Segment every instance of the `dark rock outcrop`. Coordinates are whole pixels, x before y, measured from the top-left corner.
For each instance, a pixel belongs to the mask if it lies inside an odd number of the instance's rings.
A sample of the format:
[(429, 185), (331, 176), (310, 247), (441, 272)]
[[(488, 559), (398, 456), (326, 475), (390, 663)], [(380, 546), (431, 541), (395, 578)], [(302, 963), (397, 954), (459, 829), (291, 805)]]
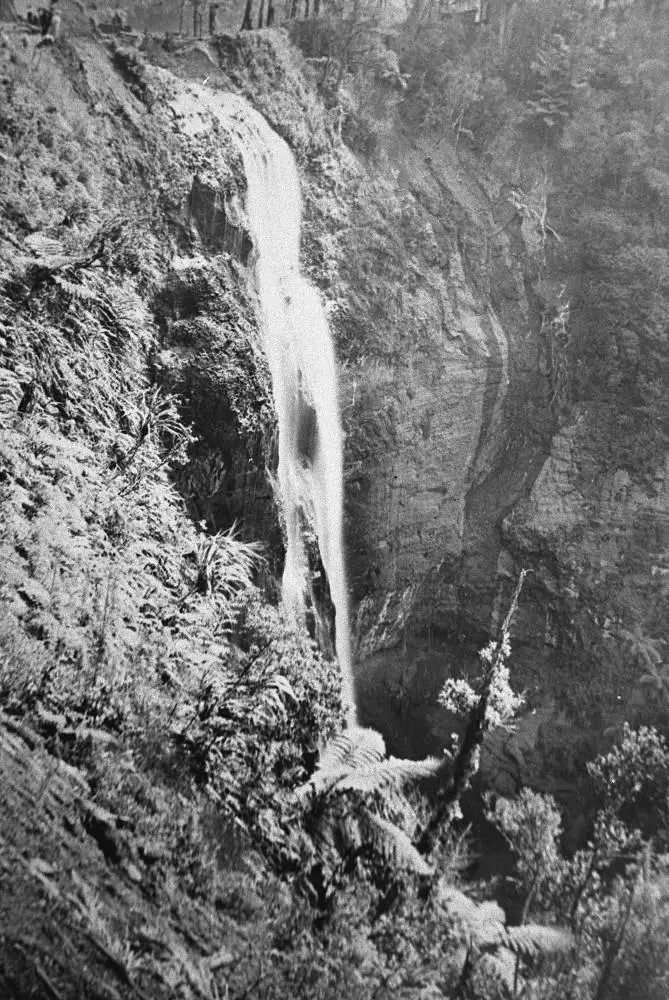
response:
[(236, 206), (234, 195), (226, 198), (215, 181), (208, 181), (198, 174), (194, 178), (190, 193), (188, 206), (190, 214), (206, 247), (214, 253), (230, 253), (245, 266), (248, 262), (253, 246), (249, 233), (244, 227), (240, 208)]

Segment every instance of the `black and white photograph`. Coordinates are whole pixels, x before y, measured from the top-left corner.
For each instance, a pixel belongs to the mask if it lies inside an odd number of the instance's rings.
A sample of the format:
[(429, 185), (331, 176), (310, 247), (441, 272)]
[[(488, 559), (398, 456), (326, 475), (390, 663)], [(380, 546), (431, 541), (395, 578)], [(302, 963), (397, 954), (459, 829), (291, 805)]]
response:
[(669, 0), (0, 0), (0, 1000), (669, 1000)]

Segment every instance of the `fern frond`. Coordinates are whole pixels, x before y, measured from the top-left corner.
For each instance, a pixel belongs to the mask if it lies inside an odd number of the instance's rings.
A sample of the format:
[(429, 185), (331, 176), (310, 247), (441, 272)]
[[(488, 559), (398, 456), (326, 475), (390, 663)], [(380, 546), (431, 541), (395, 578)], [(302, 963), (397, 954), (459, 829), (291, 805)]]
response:
[(531, 958), (537, 955), (568, 951), (574, 942), (569, 930), (537, 924), (526, 924), (515, 926), (505, 926), (505, 913), (494, 900), (478, 903), (451, 885), (440, 885), (438, 899), (450, 915), (459, 922), (470, 937), (473, 945), (483, 949), (505, 948), (524, 958)]
[(57, 240), (38, 232), (30, 234), (25, 238), (24, 242), (38, 257), (42, 258), (58, 256), (65, 256), (63, 244)]
[(243, 541), (237, 537), (235, 523), (232, 527), (213, 536), (200, 536), (196, 551), (197, 574), (197, 586), (201, 593), (218, 593), (226, 600), (231, 600), (236, 593), (249, 588), (252, 584), (254, 574), (263, 560), (261, 543)]
[(62, 242), (51, 238), (42, 233), (35, 233), (26, 237), (25, 244), (36, 255), (36, 260), (31, 262), (31, 268), (39, 272), (45, 272), (52, 275), (59, 270), (67, 269), (72, 272), (89, 266), (94, 260), (85, 250), (66, 247)]
[(443, 884), (439, 886), (438, 900), (451, 916), (462, 924), (477, 942), (491, 942), (498, 939), (503, 931), (506, 917), (501, 907), (495, 901), (476, 902), (452, 885)]
[(568, 951), (573, 946), (573, 936), (569, 931), (563, 928), (549, 927), (537, 924), (525, 924), (518, 926), (504, 927), (499, 943), (503, 946), (508, 948), (515, 953), (526, 958), (531, 958), (541, 954), (559, 953)]
[(368, 814), (366, 819), (370, 837), (379, 853), (384, 857), (386, 861), (397, 868), (411, 871), (422, 876), (432, 876), (433, 870), (412, 843), (407, 834), (394, 824), (373, 814)]
[(64, 291), (75, 299), (83, 301), (100, 301), (100, 293), (94, 289), (85, 284), (76, 283), (65, 278), (60, 274), (54, 272), (51, 276), (55, 284)]
[(441, 762), (435, 758), (427, 758), (421, 761), (406, 760), (391, 758), (357, 768), (338, 779), (332, 788), (333, 791), (358, 791), (364, 793), (371, 793), (384, 790), (388, 788), (397, 788), (409, 781), (414, 781), (433, 776), (439, 769)]
[(356, 727), (341, 734), (327, 744), (322, 753), (315, 772), (307, 784), (298, 791), (298, 797), (303, 797), (309, 793), (322, 794), (335, 788), (337, 784), (359, 769), (368, 768), (382, 761), (385, 756), (385, 743), (382, 736), (376, 730)]
[(9, 418), (15, 414), (22, 400), (24, 391), (20, 381), (16, 373), (4, 368), (0, 368), (0, 421)]
[(367, 728), (357, 727), (343, 733), (330, 742), (325, 748), (320, 758), (316, 773), (333, 771), (340, 766), (349, 770), (374, 764), (384, 760), (386, 749), (382, 735), (375, 730)]

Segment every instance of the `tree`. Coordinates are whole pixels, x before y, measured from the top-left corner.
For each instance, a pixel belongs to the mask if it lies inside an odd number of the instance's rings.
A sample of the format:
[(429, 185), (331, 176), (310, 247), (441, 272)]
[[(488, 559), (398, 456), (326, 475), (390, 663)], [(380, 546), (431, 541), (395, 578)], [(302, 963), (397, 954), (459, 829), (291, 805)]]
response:
[(445, 822), (449, 824), (459, 811), (459, 800), (479, 768), (480, 749), (487, 732), (510, 721), (522, 703), (522, 697), (515, 694), (509, 684), (508, 657), (510, 653), (510, 629), (526, 574), (523, 569), (513, 595), (508, 613), (502, 624), (498, 640), (492, 641), (480, 654), (483, 672), (476, 688), (472, 688), (465, 680), (448, 680), (439, 698), (440, 703), (453, 712), (468, 711), (467, 724), (445, 783), (438, 796), (433, 813), (419, 841), (419, 849), (426, 854), (431, 850), (439, 829)]
[(559, 838), (561, 831), (561, 816), (551, 796), (534, 792), (529, 789), (523, 789), (515, 800), (499, 798), (493, 810), (488, 813), (488, 817), (504, 836), (516, 856), (516, 862), (526, 895), (522, 914), (521, 923), (525, 922), (535, 899), (545, 884), (555, 877), (560, 864)]
[(647, 834), (669, 832), (669, 748), (666, 741), (654, 728), (643, 726), (635, 731), (625, 722), (622, 741), (607, 754), (601, 756), (586, 766), (605, 813), (636, 824), (641, 823)]
[(246, 0), (243, 19), (241, 27), (241, 30), (252, 30), (253, 28), (252, 16), (253, 12), (253, 0)]
[(399, 872), (409, 871), (422, 876), (432, 875), (432, 869), (410, 840), (417, 820), (401, 790), (404, 785), (435, 775), (442, 763), (434, 758), (415, 761), (387, 757), (383, 737), (374, 730), (356, 727), (341, 734), (325, 747), (312, 777), (298, 792), (298, 800), (304, 809), (303, 822), (315, 848), (307, 883), (320, 910), (325, 914), (331, 909), (336, 892), (361, 863), (374, 872), (382, 885), (397, 878)]

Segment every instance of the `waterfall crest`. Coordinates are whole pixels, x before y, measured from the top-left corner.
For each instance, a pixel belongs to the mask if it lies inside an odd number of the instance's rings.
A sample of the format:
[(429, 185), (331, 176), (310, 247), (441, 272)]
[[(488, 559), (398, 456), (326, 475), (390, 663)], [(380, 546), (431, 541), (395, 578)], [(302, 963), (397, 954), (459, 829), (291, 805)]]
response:
[(233, 95), (216, 95), (241, 154), (247, 181), (247, 214), (257, 250), (255, 271), (265, 349), (269, 364), (279, 432), (278, 486), (286, 533), (286, 554), (282, 585), (282, 603), (295, 620), (304, 622), (309, 570), (304, 538), (304, 525), (314, 526), (335, 612), (335, 646), (343, 677), (343, 697), (350, 726), (356, 723), (348, 602), (343, 543), (343, 440), (337, 393), (337, 370), (331, 335), (319, 294), (301, 274), (299, 258), (302, 204), (299, 180), (294, 157), (286, 143), (246, 101)]

